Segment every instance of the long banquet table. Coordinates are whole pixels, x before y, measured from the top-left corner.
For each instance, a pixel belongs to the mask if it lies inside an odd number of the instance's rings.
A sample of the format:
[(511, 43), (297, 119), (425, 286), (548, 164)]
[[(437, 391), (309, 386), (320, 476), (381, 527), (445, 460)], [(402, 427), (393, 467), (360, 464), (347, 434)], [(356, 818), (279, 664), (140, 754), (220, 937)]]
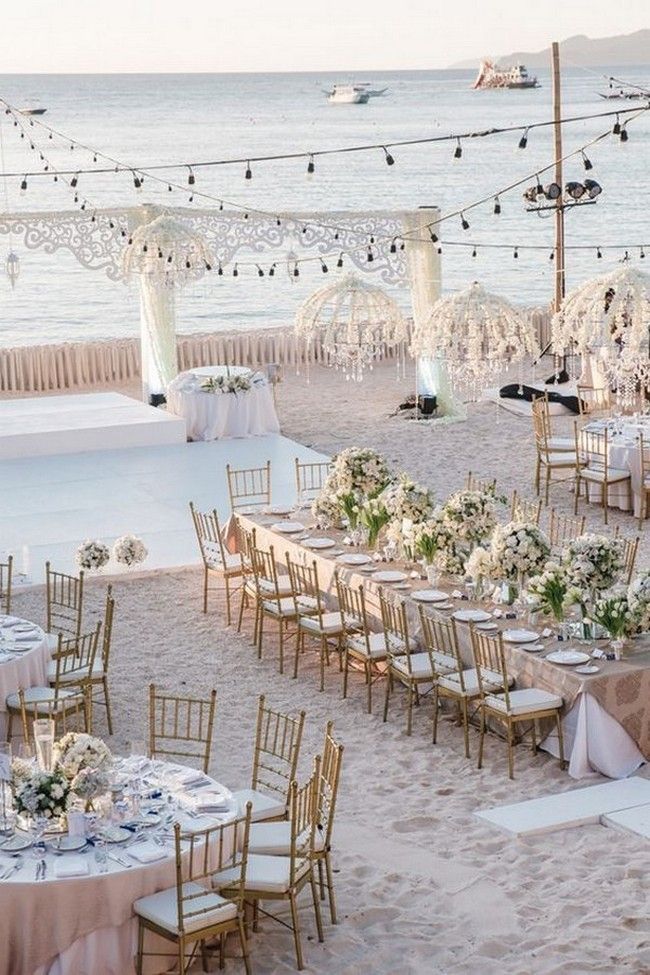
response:
[[(630, 656), (619, 661), (598, 660), (599, 673), (592, 675), (579, 674), (574, 668), (555, 664), (546, 659), (546, 653), (566, 645), (558, 643), (554, 634), (542, 641), (546, 649), (540, 654), (527, 653), (521, 646), (504, 643), (509, 671), (521, 687), (535, 686), (560, 695), (564, 700), (565, 755), (569, 758), (569, 774), (577, 779), (598, 771), (612, 778), (625, 777), (650, 758), (650, 634), (632, 641)], [(281, 533), (271, 526), (281, 520), (278, 515), (237, 515), (245, 529), (255, 528), (257, 544), (262, 548), (274, 547), (276, 559), (284, 563), (286, 553), (295, 561), (317, 561), (320, 586), (327, 600), (333, 604), (336, 600), (334, 574), (337, 568), (343, 580), (355, 585), (364, 584), (368, 610), (372, 623), (381, 628), (379, 592), (382, 587), (368, 574), (342, 564), (326, 550), (311, 550), (302, 543), (307, 539)], [(395, 590), (395, 596), (405, 600), (411, 633), (417, 643), (420, 635), (418, 604), (412, 597), (412, 591), (430, 587), (425, 580), (409, 578), (409, 590)], [(311, 516), (292, 513), (291, 521), (303, 520), (308, 534), (332, 539), (338, 542), (334, 551), (342, 549), (343, 532), (332, 529), (322, 531), (313, 528)], [(461, 652), (468, 667), (472, 666), (469, 624), (460, 622), (458, 628)], [(454, 580), (444, 579), (436, 586), (450, 593), (458, 588)], [(456, 610), (477, 605), (449, 597)], [(513, 626), (513, 621), (503, 618), (494, 620), (503, 629)], [(550, 751), (557, 751), (551, 736), (544, 745)], [(378, 568), (404, 569), (398, 562)]]

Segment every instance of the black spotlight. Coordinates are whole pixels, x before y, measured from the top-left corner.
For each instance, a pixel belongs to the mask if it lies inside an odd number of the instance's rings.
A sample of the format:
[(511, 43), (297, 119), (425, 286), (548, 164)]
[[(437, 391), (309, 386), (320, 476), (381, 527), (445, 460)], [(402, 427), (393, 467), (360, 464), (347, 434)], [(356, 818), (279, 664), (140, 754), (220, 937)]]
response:
[(584, 182), (584, 188), (590, 199), (594, 199), (602, 193), (602, 188), (599, 183), (594, 180), (586, 179)]
[(565, 186), (565, 193), (574, 200), (579, 200), (584, 194), (586, 190), (584, 185), (576, 181), (570, 181)]

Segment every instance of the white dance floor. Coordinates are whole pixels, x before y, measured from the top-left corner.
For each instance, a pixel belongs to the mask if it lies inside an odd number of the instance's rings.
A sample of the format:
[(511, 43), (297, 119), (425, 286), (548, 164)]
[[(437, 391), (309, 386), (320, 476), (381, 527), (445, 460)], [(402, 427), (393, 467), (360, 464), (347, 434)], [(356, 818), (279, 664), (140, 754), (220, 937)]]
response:
[(295, 501), (295, 477), (294, 458), (322, 460), (322, 455), (278, 434), (260, 437), (212, 442), (104, 450), (52, 456), (25, 457), (2, 461), (0, 469), (0, 552), (13, 552), (17, 573), (26, 567), (33, 583), (42, 583), (46, 558), (60, 571), (76, 571), (74, 553), (81, 540), (98, 538), (109, 544), (122, 534), (133, 533), (143, 538), (150, 554), (142, 569), (165, 568), (199, 563), (197, 548), (188, 507), (190, 499), (203, 508), (215, 507), (224, 519), (229, 513), (225, 466), (254, 467), (272, 461), (272, 500), (280, 505)]

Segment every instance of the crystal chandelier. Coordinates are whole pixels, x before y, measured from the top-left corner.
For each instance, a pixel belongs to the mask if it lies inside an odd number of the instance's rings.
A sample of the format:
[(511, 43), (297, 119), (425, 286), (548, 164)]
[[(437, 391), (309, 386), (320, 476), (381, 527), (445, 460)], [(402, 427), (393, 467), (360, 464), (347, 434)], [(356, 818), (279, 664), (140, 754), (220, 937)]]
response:
[(369, 369), (388, 352), (403, 347), (407, 339), (407, 322), (397, 303), (381, 289), (351, 274), (313, 293), (299, 309), (295, 324), (295, 334), (310, 343), (320, 340), (324, 352), (336, 369), (342, 369), (348, 379), (362, 381), (364, 370)]
[(438, 358), (445, 362), (453, 386), (464, 390), (471, 399), (476, 399), (486, 387), (495, 383), (498, 376), (512, 364), (537, 353), (537, 342), (532, 323), (505, 299), (487, 292), (480, 283), (475, 282), (467, 289), (439, 299), (433, 306), (430, 316), (414, 331), (410, 351), (415, 357)]
[(142, 275), (161, 285), (171, 288), (180, 287), (193, 280), (197, 280), (213, 267), (214, 261), (205, 239), (182, 222), (166, 214), (162, 214), (149, 222), (138, 227), (134, 232), (123, 256), (123, 269), (126, 277)]
[(595, 356), (600, 363), (607, 378), (616, 389), (619, 402), (624, 406), (633, 405), (638, 389), (650, 391), (650, 276), (626, 265), (612, 273), (587, 282), (574, 290), (567, 296), (552, 321), (552, 338), (554, 351), (561, 355), (569, 348), (583, 356)]

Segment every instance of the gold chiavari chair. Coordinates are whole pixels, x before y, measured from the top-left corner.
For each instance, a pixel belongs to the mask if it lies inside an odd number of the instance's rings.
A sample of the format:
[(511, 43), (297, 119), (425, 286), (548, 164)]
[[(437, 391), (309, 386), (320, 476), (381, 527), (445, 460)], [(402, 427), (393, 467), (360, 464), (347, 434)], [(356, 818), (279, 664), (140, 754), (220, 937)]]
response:
[(237, 791), (234, 795), (242, 809), (248, 801), (253, 803), (252, 822), (286, 819), (289, 806), (289, 788), (296, 775), (306, 712), (302, 711), (295, 717), (266, 707), (264, 694), (259, 699), (254, 750), (251, 788)]
[(300, 613), (316, 612), (316, 605), (313, 597), (294, 593), (291, 580), (286, 583), (278, 571), (273, 545), (268, 551), (257, 548), (250, 550), (255, 588), (256, 616), (255, 626), (257, 639), (258, 659), (262, 657), (264, 626), (265, 619), (277, 622), (279, 641), (279, 672), (284, 673), (284, 649), (290, 625), (297, 625)]
[(341, 610), (328, 612), (323, 602), (318, 575), (317, 561), (313, 560), (311, 564), (301, 564), (293, 561), (286, 552), (286, 561), (293, 593), (293, 600), (298, 630), (295, 651), (293, 677), (297, 679), (298, 671), (299, 657), (305, 648), (305, 639), (308, 635), (319, 640), (320, 648), (319, 660), (320, 668), (320, 691), (324, 691), (325, 664), (330, 665), (330, 642), (334, 641), (342, 670), (343, 643), (346, 631), (346, 627)]
[[(249, 853), (244, 888), (245, 902), (254, 902), (256, 914), (259, 901), (283, 901), (289, 903), (291, 914), (291, 928), (293, 932), (297, 967), (299, 971), (304, 968), (297, 899), (304, 886), (310, 885), (319, 942), (324, 941), (318, 893), (314, 872), (314, 857), (318, 822), (320, 771), (320, 757), (316, 756), (313, 773), (305, 785), (299, 788), (295, 781), (291, 781), (289, 793), (290, 851), (289, 856), (272, 856)], [(212, 882), (223, 896), (230, 896), (231, 871), (226, 870), (213, 875)], [(265, 915), (287, 926), (285, 921), (265, 911)]]
[(267, 461), (266, 465), (260, 468), (234, 469), (228, 464), (226, 470), (231, 509), (233, 513), (242, 508), (258, 508), (270, 505), (271, 501), (271, 462)]
[(642, 529), (644, 520), (647, 519), (650, 509), (649, 499), (650, 497), (650, 443), (641, 435), (639, 439), (637, 464), (640, 477), (639, 478), (640, 501), (639, 504), (639, 529)]
[(592, 417), (595, 415), (608, 413), (611, 409), (611, 394), (609, 388), (602, 388), (581, 384), (577, 384), (577, 393), (579, 404), (580, 415)]
[(572, 474), (576, 468), (576, 458), (575, 451), (559, 450), (553, 449), (549, 435), (546, 417), (546, 410), (543, 398), (539, 397), (532, 402), (532, 414), (536, 451), (535, 486), (537, 496), (540, 496), (542, 470), (544, 471), (545, 485), (545, 504), (548, 505), (550, 488), (553, 479), (553, 475), (556, 471)]
[(429, 650), (418, 652), (414, 650), (409, 634), (405, 602), (395, 603), (388, 599), (382, 590), (379, 595), (387, 658), (388, 670), (386, 685), (383, 721), (387, 720), (391, 691), (396, 680), (407, 688), (407, 735), (411, 736), (413, 703), (419, 704), (420, 696), (419, 689), (422, 684), (432, 684), (436, 672)]
[(13, 559), (13, 555), (8, 555), (6, 562), (0, 562), (0, 612), (7, 615), (10, 614), (12, 593)]
[(242, 554), (228, 552), (223, 540), (221, 528), (216, 509), (209, 512), (199, 512), (190, 501), (190, 509), (204, 567), (203, 600), (203, 612), (207, 613), (210, 576), (223, 581), (226, 596), (227, 624), (231, 624), (231, 581), (243, 577)]
[[(176, 871), (175, 886), (135, 900), (133, 910), (138, 919), (138, 944), (136, 962), (136, 975), (143, 975), (145, 958), (160, 957), (162, 952), (145, 951), (145, 934), (149, 931), (175, 944), (178, 952), (178, 972), (183, 975), (191, 970), (198, 945), (200, 946), (205, 972), (210, 950), (207, 941), (219, 940), (220, 968), (224, 966), (226, 937), (230, 932), (238, 934), (247, 975), (252, 975), (244, 919), (248, 850), (251, 809), (250, 804), (246, 808), (244, 817), (234, 823), (222, 824), (199, 830), (183, 831), (179, 822), (174, 825)], [(213, 875), (227, 872), (229, 880), (227, 898), (212, 889)], [(188, 958), (187, 951), (190, 945), (192, 949)]]
[(579, 537), (585, 533), (586, 523), (586, 516), (576, 517), (558, 512), (555, 508), (551, 508), (550, 514), (548, 536), (550, 543), (552, 549), (558, 551), (571, 541)]
[[(558, 736), (561, 768), (564, 768), (563, 733), (560, 712), (564, 703), (562, 698), (545, 690), (533, 687), (510, 690), (501, 632), (492, 635), (471, 628), (472, 648), (480, 693), (479, 707), (480, 715), (480, 737), (478, 761), (478, 768), (482, 768), (484, 741), (487, 719), (492, 718), (505, 725), (507, 734), (509, 779), (514, 779), (513, 737), (516, 726), (529, 721), (533, 753), (537, 753), (537, 721), (546, 718), (554, 719)], [(503, 690), (496, 694), (491, 688), (496, 674), (500, 678)]]
[(632, 491), (630, 471), (614, 468), (609, 464), (609, 447), (608, 432), (606, 428), (601, 432), (592, 432), (585, 429), (580, 429), (576, 420), (574, 425), (576, 450), (574, 514), (577, 515), (582, 486), (584, 482), (586, 500), (589, 504), (589, 485), (593, 484), (600, 488), (604, 522), (607, 526), (608, 520), (609, 490), (612, 485), (625, 485), (627, 490), (627, 508), (632, 509)]
[(528, 499), (522, 498), (516, 490), (513, 491), (510, 509), (510, 521), (521, 521), (531, 523), (539, 526), (541, 517), (541, 512), (542, 504), (541, 499), (534, 501)]
[[(256, 593), (251, 554), (252, 549), (256, 547), (256, 531), (255, 527), (249, 528), (242, 524), (239, 518), (235, 517), (236, 544), (241, 560), (243, 577), (240, 593), (240, 602), (237, 631), (241, 633), (244, 612), (252, 602), (256, 609)], [(257, 643), (256, 629), (257, 621), (257, 613), (255, 613), (255, 624), (254, 643)]]
[(47, 609), (46, 628), (52, 646), (56, 646), (57, 637), (60, 632), (69, 637), (78, 637), (81, 632), (83, 608), (84, 580), (84, 571), (80, 571), (78, 576), (74, 576), (52, 570), (49, 560), (46, 564), (46, 605)]
[(210, 761), (216, 704), (216, 690), (212, 689), (209, 698), (204, 699), (178, 696), (158, 691), (152, 683), (149, 688), (149, 751), (150, 757), (170, 756), (198, 761), (203, 772), (207, 773)]
[(477, 477), (474, 472), (469, 471), (466, 478), (465, 485), (465, 490), (472, 491), (480, 491), (489, 494), (496, 494), (497, 479), (482, 479)]
[(623, 568), (620, 581), (628, 586), (631, 583), (635, 568), (640, 540), (640, 536), (636, 536), (632, 538), (621, 535), (620, 530), (620, 526), (616, 526), (614, 533), (614, 538), (619, 540), (622, 544)]
[(323, 488), (332, 467), (331, 461), (319, 462), (300, 462), (299, 458), (295, 458), (296, 489), (298, 502), (315, 498)]
[(574, 439), (573, 436), (564, 436), (554, 433), (553, 428), (552, 416), (547, 391), (537, 396), (536, 396), (531, 405), (531, 409), (535, 412), (538, 418), (542, 422), (544, 429), (547, 443), (550, 450), (555, 453), (559, 453), (566, 452), (573, 453), (575, 449)]
[(86, 719), (85, 702), (83, 694), (76, 694), (67, 699), (65, 709), (60, 708), (58, 701), (42, 702), (26, 702), (26, 690), (20, 689), (17, 694), (22, 737), (25, 743), (34, 747), (33, 725), (36, 720), (51, 720), (54, 724), (56, 737), (60, 737), (69, 732), (86, 732)]
[(11, 741), (13, 716), (23, 715), (24, 706), (32, 716), (54, 720), (56, 728), (66, 728), (71, 716), (77, 716), (82, 712), (84, 730), (90, 733), (92, 729), (92, 704), (91, 679), (98, 647), (101, 625), (100, 621), (93, 630), (76, 638), (64, 639), (63, 634), (59, 634), (57, 648), (53, 655), (54, 675), (50, 685), (32, 687), (9, 695), (6, 699), (6, 709), (8, 714), (7, 737)]
[(343, 656), (343, 698), (347, 698), (348, 678), (351, 661), (359, 662), (363, 667), (367, 691), (367, 711), (372, 714), (372, 684), (383, 676), (384, 672), (378, 669), (378, 665), (386, 660), (386, 640), (383, 631), (373, 632), (369, 626), (364, 586), (353, 587), (342, 580), (338, 572), (334, 572), (339, 607), (346, 629)]

